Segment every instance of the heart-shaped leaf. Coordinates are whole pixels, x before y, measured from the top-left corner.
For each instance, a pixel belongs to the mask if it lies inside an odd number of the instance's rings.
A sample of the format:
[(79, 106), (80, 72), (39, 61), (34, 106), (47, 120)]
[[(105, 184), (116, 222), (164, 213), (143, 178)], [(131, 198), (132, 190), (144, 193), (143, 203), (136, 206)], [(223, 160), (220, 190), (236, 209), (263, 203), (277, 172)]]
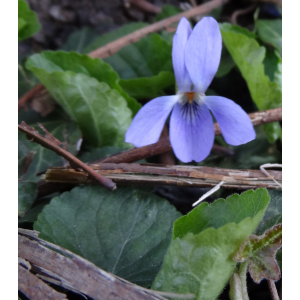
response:
[(136, 189), (120, 187), (115, 191), (111, 192), (99, 186), (76, 187), (70, 192), (63, 193), (60, 197), (56, 197), (51, 200), (50, 204), (45, 207), (33, 227), (40, 232), (40, 237), (70, 250), (89, 260), (105, 270), (140, 285), (149, 286), (158, 272), (171, 239), (171, 233), (173, 222), (181, 215), (167, 201), (156, 196), (149, 189)]

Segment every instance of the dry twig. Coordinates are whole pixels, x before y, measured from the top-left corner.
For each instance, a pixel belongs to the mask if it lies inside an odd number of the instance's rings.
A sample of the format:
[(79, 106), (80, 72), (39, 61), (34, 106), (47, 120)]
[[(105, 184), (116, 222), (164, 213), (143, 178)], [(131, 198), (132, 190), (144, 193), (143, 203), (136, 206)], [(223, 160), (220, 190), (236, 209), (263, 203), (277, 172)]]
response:
[[(205, 167), (193, 166), (185, 166), (175, 165), (171, 166), (154, 164), (103, 163), (89, 165), (98, 173), (112, 179), (119, 184), (132, 185), (173, 185), (184, 186), (207, 187), (214, 187), (221, 181), (225, 182), (222, 186), (226, 188), (232, 188), (247, 189), (263, 187), (271, 189), (278, 189), (279, 187), (275, 182), (259, 170), (246, 170), (226, 169)], [(48, 168), (46, 173), (41, 177), (48, 182), (69, 183), (73, 184), (86, 183), (91, 182), (84, 172), (76, 172), (73, 168), (59, 167)], [(279, 182), (282, 180), (282, 171), (269, 171), (271, 176)]]
[(146, 12), (154, 13), (156, 14), (161, 12), (162, 11), (161, 7), (159, 7), (145, 0), (129, 0), (128, 2), (136, 6), (142, 10)]
[(190, 10), (165, 19), (160, 21), (138, 30), (121, 38), (106, 45), (88, 54), (92, 57), (104, 58), (110, 56), (119, 50), (123, 47), (127, 45), (135, 42), (139, 40), (150, 33), (156, 32), (164, 28), (168, 27), (175, 22), (179, 22), (182, 17), (186, 17), (188, 19), (196, 15), (201, 14), (206, 14), (229, 1), (227, 0), (212, 0), (196, 7)]
[[(169, 138), (163, 138), (157, 142), (157, 143), (138, 148), (134, 148), (112, 156), (102, 160), (95, 161), (94, 163), (100, 162), (123, 163), (135, 162), (139, 160), (151, 157), (171, 150), (171, 146)], [(273, 122), (282, 120), (282, 108), (275, 108), (277, 109), (272, 109), (249, 114), (249, 116), (254, 126)], [(217, 135), (221, 134), (220, 128), (217, 122), (214, 124), (215, 134)]]
[[(64, 282), (68, 284), (71, 289), (96, 300), (105, 299), (109, 299), (113, 300), (120, 299), (145, 300), (167, 300), (158, 294), (160, 292), (143, 288), (127, 281), (113, 274), (104, 271), (85, 259), (59, 246), (41, 239), (36, 236), (36, 232), (29, 230), (19, 229), (19, 242), (18, 253), (19, 257), (28, 261), (37, 274), (45, 280), (59, 282)], [(192, 299), (191, 294), (171, 294), (173, 297), (185, 299)], [(50, 299), (45, 297), (31, 299)], [(165, 296), (171, 296), (168, 293), (164, 293)], [(34, 275), (29, 273), (37, 279)]]
[(36, 142), (44, 147), (53, 151), (64, 158), (69, 161), (70, 165), (79, 171), (78, 167), (79, 168), (85, 171), (91, 179), (94, 179), (107, 188), (111, 190), (116, 190), (116, 184), (109, 179), (99, 174), (87, 165), (82, 162), (77, 158), (67, 151), (58, 146), (62, 144), (62, 143), (54, 137), (40, 124), (38, 124), (46, 133), (45, 137), (42, 137), (34, 128), (29, 126), (24, 122), (22, 122), (21, 125), (18, 125), (19, 130), (23, 132), (30, 138), (32, 142)]
[(236, 10), (232, 15), (230, 19), (232, 24), (237, 24), (237, 18), (242, 15), (244, 15), (250, 12), (255, 9), (257, 5), (255, 4), (252, 5), (244, 9)]

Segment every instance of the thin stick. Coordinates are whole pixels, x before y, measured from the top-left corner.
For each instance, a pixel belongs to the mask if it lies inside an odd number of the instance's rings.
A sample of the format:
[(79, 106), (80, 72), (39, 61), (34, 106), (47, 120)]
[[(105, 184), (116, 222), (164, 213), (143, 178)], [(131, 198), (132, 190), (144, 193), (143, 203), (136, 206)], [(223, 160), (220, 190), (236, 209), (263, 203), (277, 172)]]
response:
[(267, 279), (268, 285), (271, 293), (272, 299), (273, 300), (280, 300), (276, 287), (275, 282), (272, 280)]
[[(107, 158), (103, 160), (98, 160), (93, 163), (101, 162), (122, 163), (136, 162), (136, 161), (154, 156), (171, 150), (172, 149), (169, 138), (164, 138), (153, 144), (138, 148), (134, 148), (120, 153)], [(254, 126), (273, 122), (282, 120), (282, 108), (275, 108), (277, 109), (272, 109), (249, 114), (249, 116)], [(218, 123), (214, 123), (215, 135), (221, 134), (221, 130)]]
[(42, 84), (38, 84), (26, 93), (19, 99), (18, 104), (18, 110), (19, 110), (24, 107), (28, 100), (29, 100), (35, 96), (36, 94), (44, 89), (44, 86)]
[(232, 14), (231, 19), (230, 17), (231, 23), (232, 23), (236, 25), (237, 23), (237, 18), (240, 16), (248, 13), (255, 9), (257, 5), (256, 4), (252, 4), (252, 5), (244, 9), (237, 10)]
[(119, 50), (123, 47), (127, 45), (135, 42), (139, 40), (150, 33), (156, 32), (164, 28), (168, 27), (175, 22), (179, 22), (182, 17), (184, 17), (188, 19), (199, 14), (206, 14), (229, 1), (227, 0), (212, 0), (196, 7), (190, 10), (173, 16), (152, 24), (148, 26), (138, 30), (106, 45), (90, 53), (89, 55), (94, 58), (96, 57), (100, 58), (104, 58), (110, 56)]
[[(89, 56), (93, 58), (104, 58), (112, 55), (123, 47), (131, 43), (133, 43), (139, 40), (150, 33), (156, 32), (164, 28), (168, 28), (172, 23), (179, 22), (182, 17), (186, 17), (188, 19), (199, 14), (206, 14), (229, 1), (227, 0), (212, 0), (196, 7), (190, 10), (152, 24), (125, 36), (112, 42), (89, 53)], [(40, 84), (35, 87), (24, 95), (19, 99), (19, 110), (32, 98), (36, 95), (36, 93), (42, 89), (44, 85)]]
[(54, 137), (40, 124), (39, 125), (46, 133), (46, 137), (42, 137), (34, 128), (29, 126), (24, 122), (22, 122), (21, 125), (18, 125), (18, 129), (23, 132), (32, 139), (31, 141), (39, 144), (48, 149), (53, 151), (64, 158), (69, 161), (70, 165), (77, 169), (80, 168), (88, 173), (89, 177), (97, 181), (103, 185), (107, 188), (111, 190), (116, 190), (116, 184), (111, 180), (103, 176), (95, 171), (90, 167), (82, 162), (77, 158), (67, 151), (58, 146), (62, 143)]
[(138, 7), (142, 10), (146, 12), (154, 13), (156, 14), (161, 12), (162, 11), (161, 7), (159, 7), (145, 0), (129, 0), (129, 3), (134, 5)]

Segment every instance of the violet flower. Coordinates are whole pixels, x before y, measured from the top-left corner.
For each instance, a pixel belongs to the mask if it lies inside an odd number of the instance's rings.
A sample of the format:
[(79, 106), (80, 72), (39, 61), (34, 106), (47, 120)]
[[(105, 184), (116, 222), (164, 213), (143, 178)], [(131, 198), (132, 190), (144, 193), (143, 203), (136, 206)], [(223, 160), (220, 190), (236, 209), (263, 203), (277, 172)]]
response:
[(177, 158), (183, 162), (189, 162), (193, 160), (197, 162), (204, 160), (210, 153), (214, 140), (214, 126), (211, 111), (219, 124), (224, 138), (227, 143), (235, 146), (246, 143), (254, 139), (256, 135), (250, 119), (243, 109), (231, 100), (218, 96), (205, 96), (205, 92), (210, 84), (218, 69), (220, 61), (222, 45), (222, 39), (218, 24), (212, 17), (206, 17), (196, 24), (192, 32), (189, 22), (184, 18), (182, 18), (173, 39), (172, 59), (175, 76), (178, 88), (177, 94), (172, 96), (164, 96), (156, 98), (144, 105), (134, 118), (125, 136), (125, 141), (131, 143), (136, 147), (144, 146), (158, 141), (164, 125), (171, 111), (170, 126), (170, 143)]

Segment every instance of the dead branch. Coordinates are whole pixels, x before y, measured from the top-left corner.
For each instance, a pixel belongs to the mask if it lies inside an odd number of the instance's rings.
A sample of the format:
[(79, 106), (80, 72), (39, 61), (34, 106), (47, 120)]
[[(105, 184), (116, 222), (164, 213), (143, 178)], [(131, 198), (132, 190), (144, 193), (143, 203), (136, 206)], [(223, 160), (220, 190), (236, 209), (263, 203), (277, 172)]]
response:
[[(58, 282), (63, 281), (69, 285), (73, 289), (80, 293), (96, 300), (105, 299), (111, 299), (154, 300), (167, 300), (159, 295), (157, 291), (146, 289), (131, 283), (113, 274), (104, 271), (85, 259), (59, 246), (38, 238), (36, 232), (31, 230), (19, 229), (19, 239), (18, 256), (29, 262), (32, 267), (39, 276), (46, 280)], [(186, 299), (191, 299), (191, 295), (174, 294), (173, 297), (180, 296), (187, 296)], [(44, 296), (38, 299), (46, 299)]]
[(66, 295), (58, 292), (49, 286), (41, 280), (24, 268), (22, 266), (18, 265), (18, 290), (22, 292), (28, 299), (33, 300), (39, 300), (43, 299), (48, 300), (67, 300), (67, 299)]
[[(98, 160), (93, 163), (102, 162), (121, 163), (125, 163), (135, 162), (139, 160), (151, 157), (171, 150), (171, 146), (169, 138), (163, 138), (156, 143), (148, 145), (143, 147), (130, 149), (102, 160)], [(272, 109), (264, 111), (261, 111), (249, 114), (249, 116), (254, 126), (273, 122), (282, 120), (282, 108), (275, 108), (277, 109)], [(222, 134), (218, 123), (214, 123), (215, 134), (217, 135)]]
[[(221, 181), (225, 182), (221, 187), (230, 188), (249, 189), (254, 188), (265, 187), (271, 189), (278, 189), (279, 187), (274, 181), (259, 170), (246, 170), (226, 169), (205, 167), (193, 166), (182, 166), (176, 165), (171, 166), (154, 164), (102, 163), (90, 165), (95, 171), (113, 180), (119, 184), (130, 185), (172, 185), (183, 186), (206, 187), (213, 187)], [(74, 184), (89, 183), (90, 181), (86, 174), (82, 172), (77, 172), (70, 168), (58, 167), (48, 168), (46, 173), (41, 177), (48, 182), (53, 182)], [(282, 171), (269, 171), (270, 175), (278, 181), (282, 181)]]
[(90, 167), (82, 162), (77, 158), (67, 151), (58, 146), (63, 144), (53, 136), (40, 124), (38, 124), (46, 133), (45, 137), (42, 137), (34, 128), (29, 126), (24, 122), (22, 122), (21, 125), (18, 125), (18, 129), (26, 134), (30, 138), (32, 142), (35, 142), (50, 150), (54, 151), (54, 152), (68, 160), (71, 166), (79, 171), (81, 169), (86, 172), (88, 177), (98, 182), (103, 185), (107, 188), (111, 190), (116, 190), (116, 184), (109, 179), (96, 172)]
[(182, 17), (186, 17), (188, 19), (196, 15), (201, 14), (206, 14), (229, 1), (227, 0), (212, 0), (196, 7), (188, 11), (180, 13), (174, 16), (165, 19), (160, 21), (138, 30), (106, 45), (88, 54), (92, 57), (104, 58), (110, 56), (119, 50), (123, 47), (127, 45), (135, 42), (139, 40), (150, 33), (156, 32), (163, 29), (168, 27), (175, 22), (179, 22)]
[(42, 84), (38, 84), (22, 96), (18, 101), (18, 110), (19, 110), (25, 106), (25, 104), (37, 94), (44, 89), (45, 90), (46, 90), (44, 86)]
[(253, 4), (248, 7), (244, 9), (240, 9), (235, 11), (231, 16), (230, 21), (231, 19), (231, 23), (236, 25), (237, 23), (237, 18), (240, 16), (247, 14), (253, 10), (257, 7), (257, 4)]
[[(104, 58), (112, 55), (123, 47), (131, 43), (133, 43), (139, 40), (150, 33), (156, 32), (165, 28), (166, 30), (172, 23), (179, 22), (182, 17), (186, 17), (188, 19), (196, 15), (201, 14), (206, 14), (229, 1), (227, 0), (212, 0), (196, 7), (190, 10), (152, 24), (125, 36), (110, 43), (88, 54), (93, 58), (97, 57), (100, 58)], [(19, 100), (18, 107), (19, 110), (40, 91), (46, 88), (41, 84), (39, 84), (20, 98)]]
[(156, 13), (160, 13), (162, 11), (161, 7), (159, 7), (145, 0), (129, 0), (129, 3), (134, 5), (136, 6), (143, 11), (158, 14)]

